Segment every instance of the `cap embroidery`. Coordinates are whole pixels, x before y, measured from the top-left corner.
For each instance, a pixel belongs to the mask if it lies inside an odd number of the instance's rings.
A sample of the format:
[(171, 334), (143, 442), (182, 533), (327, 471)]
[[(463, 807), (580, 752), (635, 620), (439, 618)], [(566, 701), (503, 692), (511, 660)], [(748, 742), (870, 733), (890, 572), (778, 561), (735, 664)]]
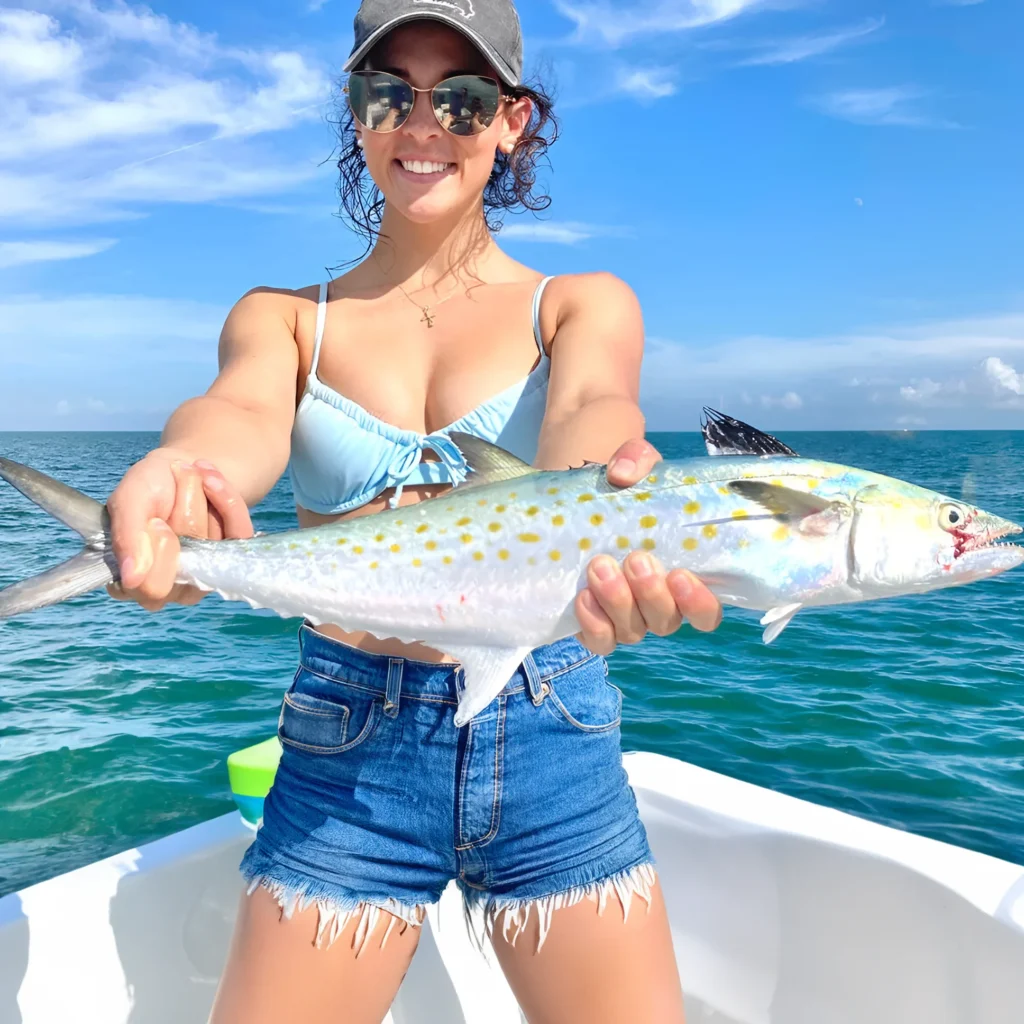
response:
[(471, 0), (459, 0), (459, 2), (454, 2), (454, 0), (413, 0), (414, 3), (421, 4), (428, 4), (448, 8), (457, 12), (467, 19), (471, 18), (476, 14)]

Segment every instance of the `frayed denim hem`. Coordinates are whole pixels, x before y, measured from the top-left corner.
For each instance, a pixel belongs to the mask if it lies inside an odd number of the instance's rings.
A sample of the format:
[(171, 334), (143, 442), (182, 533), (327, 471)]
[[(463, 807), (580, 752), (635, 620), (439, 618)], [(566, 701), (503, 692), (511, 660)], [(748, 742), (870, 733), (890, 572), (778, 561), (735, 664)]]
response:
[(313, 882), (278, 865), (275, 874), (283, 876), (286, 880), (263, 871), (247, 878), (247, 896), (262, 886), (280, 906), (283, 919), (287, 919), (315, 904), (318, 912), (318, 925), (314, 944), (317, 948), (330, 947), (352, 921), (357, 921), (351, 942), (357, 958), (362, 955), (383, 914), (391, 915), (381, 943), (383, 949), (394, 927), (400, 923), (399, 933), (403, 935), (409, 926), (420, 927), (424, 921), (428, 904), (404, 904), (392, 899), (377, 901), (363, 900), (336, 887)]
[[(658, 877), (652, 861), (646, 861), (612, 876), (541, 897), (521, 899), (498, 897), (479, 891), (463, 890), (467, 926), (477, 946), (482, 950), (485, 939), (492, 939), (498, 918), (504, 916), (500, 931), (503, 939), (513, 945), (526, 929), (529, 922), (531, 910), (536, 910), (539, 927), (538, 943), (535, 952), (539, 953), (547, 937), (555, 911), (565, 907), (571, 907), (587, 899), (597, 903), (599, 917), (603, 914), (610, 898), (616, 896), (623, 911), (623, 921), (627, 919), (634, 895), (644, 900), (649, 912), (652, 898), (651, 891)], [(482, 930), (474, 927), (472, 910), (484, 907)]]

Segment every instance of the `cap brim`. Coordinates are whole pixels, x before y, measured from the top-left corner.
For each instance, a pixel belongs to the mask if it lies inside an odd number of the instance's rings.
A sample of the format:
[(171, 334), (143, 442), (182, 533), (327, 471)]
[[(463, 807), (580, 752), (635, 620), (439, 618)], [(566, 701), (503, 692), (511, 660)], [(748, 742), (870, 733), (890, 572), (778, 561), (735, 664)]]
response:
[(505, 83), (511, 87), (517, 87), (520, 83), (518, 77), (508, 65), (484, 39), (452, 16), (439, 12), (416, 12), (391, 19), (373, 33), (356, 49), (352, 52), (343, 66), (343, 72), (351, 72), (365, 57), (383, 36), (401, 24), (417, 20), (432, 20), (444, 23), (455, 29), (468, 38), (490, 62)]

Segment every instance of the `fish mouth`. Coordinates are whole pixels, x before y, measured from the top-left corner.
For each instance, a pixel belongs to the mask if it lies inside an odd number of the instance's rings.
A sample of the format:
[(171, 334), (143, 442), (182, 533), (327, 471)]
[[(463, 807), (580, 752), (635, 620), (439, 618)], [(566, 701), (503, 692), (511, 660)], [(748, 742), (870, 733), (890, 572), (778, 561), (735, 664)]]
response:
[(1007, 522), (999, 526), (989, 530), (982, 534), (970, 534), (960, 531), (954, 532), (955, 543), (954, 550), (954, 558), (958, 558), (973, 552), (1007, 549), (1024, 550), (1021, 545), (1010, 542), (1006, 538), (1024, 533), (1024, 528), (1016, 524)]

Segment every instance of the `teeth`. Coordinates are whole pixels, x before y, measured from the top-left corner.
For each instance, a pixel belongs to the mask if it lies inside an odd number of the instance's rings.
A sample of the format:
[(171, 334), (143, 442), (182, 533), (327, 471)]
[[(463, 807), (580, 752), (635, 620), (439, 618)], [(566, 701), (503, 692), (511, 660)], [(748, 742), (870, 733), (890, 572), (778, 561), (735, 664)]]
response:
[(411, 161), (403, 160), (401, 162), (404, 169), (409, 172), (422, 175), (444, 172), (448, 167), (449, 163), (426, 162), (417, 160)]

